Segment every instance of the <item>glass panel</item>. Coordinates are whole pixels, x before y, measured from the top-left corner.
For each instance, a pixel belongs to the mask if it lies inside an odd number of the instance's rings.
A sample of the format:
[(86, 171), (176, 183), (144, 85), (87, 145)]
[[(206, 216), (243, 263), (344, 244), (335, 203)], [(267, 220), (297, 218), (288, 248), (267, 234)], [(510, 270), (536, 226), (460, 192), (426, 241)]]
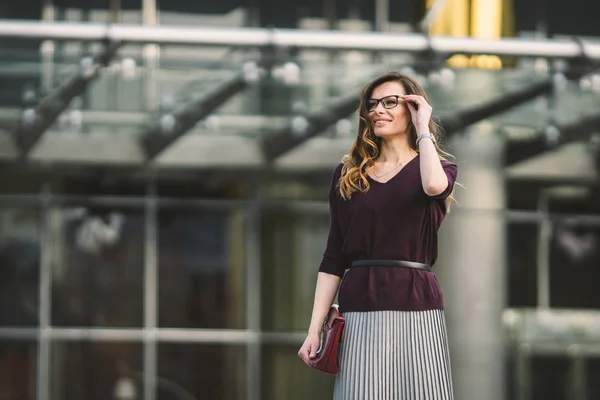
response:
[(320, 215), (302, 215), (276, 211), (267, 211), (263, 217), (262, 224), (262, 294), (262, 329), (267, 331), (282, 330), (295, 330), (306, 331), (309, 323), (311, 314), (318, 267), (321, 261), (326, 242), (329, 224), (328, 216), (324, 214)]
[[(24, 177), (23, 173), (11, 168), (6, 168), (2, 170), (2, 183), (0, 186), (0, 195), (22, 195), (26, 196), (32, 205), (32, 200), (40, 194), (43, 190), (44, 181), (40, 179), (29, 177)], [(4, 110), (0, 106), (0, 135), (0, 158), (5, 159), (16, 153), (13, 153), (14, 148), (11, 144), (7, 144), (4, 140), (8, 139), (9, 131), (5, 130), (4, 122), (5, 116), (9, 119), (12, 117), (4, 115)], [(19, 202), (21, 205), (25, 203)]]
[(516, 373), (517, 369), (516, 356), (513, 355), (517, 353), (511, 343), (510, 347), (507, 347), (507, 352), (510, 351), (511, 356), (505, 357), (505, 367), (504, 371), (505, 375), (505, 399), (517, 399), (517, 386), (516, 384), (517, 380)]
[(165, 327), (210, 328), (245, 328), (244, 223), (242, 212), (222, 209), (190, 210), (182, 210), (160, 209), (159, 214), (158, 230), (159, 242), (159, 325)]
[(556, 307), (579, 308), (600, 308), (600, 299), (597, 282), (600, 281), (600, 270), (597, 263), (600, 258), (600, 227), (559, 225), (555, 226), (551, 243), (550, 260), (550, 278), (551, 306)]
[(137, 399), (141, 398), (142, 388), (142, 360), (143, 348), (142, 344), (125, 342), (121, 343), (65, 342), (52, 343), (51, 368), (51, 399), (76, 400)]
[(14, 341), (0, 340), (0, 399), (5, 399), (32, 400), (36, 398), (36, 391), (37, 385), (36, 376), (37, 364), (36, 360), (37, 356), (37, 346), (35, 342), (23, 341)]
[[(405, 54), (380, 54), (376, 60), (371, 53), (351, 51), (332, 52), (298, 50), (293, 57), (281, 56), (270, 77), (235, 94), (192, 132), (225, 134), (238, 133), (258, 136), (262, 126), (270, 127), (280, 125), (276, 116), (287, 117), (307, 111), (318, 111), (341, 94), (360, 93), (360, 88), (377, 75), (389, 70), (400, 70), (413, 74), (424, 85), (434, 109), (434, 114), (442, 118), (454, 115), (456, 111), (474, 107), (546, 78), (533, 68), (531, 63), (520, 62), (518, 68), (505, 68), (499, 71), (472, 69), (440, 69), (441, 65), (430, 65), (431, 61), (417, 61)], [(242, 71), (245, 62), (259, 59), (260, 55), (242, 51), (232, 51), (231, 46), (161, 46), (155, 63), (146, 46), (135, 44), (121, 46), (117, 54), (85, 93), (73, 101), (51, 129), (55, 131), (110, 132), (121, 134), (138, 134), (149, 123), (154, 121), (157, 111), (167, 111), (205, 93), (210, 88)], [(14, 122), (19, 118), (20, 106), (35, 104), (40, 98), (78, 73), (82, 58), (98, 53), (103, 44), (72, 41), (43, 47), (43, 57), (37, 42), (13, 44), (7, 39), (0, 39), (7, 49), (0, 59), (0, 77), (4, 81), (0, 95), (0, 107), (7, 107), (0, 119)], [(580, 80), (559, 85), (555, 116), (561, 122), (567, 123), (595, 111), (600, 103), (590, 77)], [(200, 26), (243, 27), (255, 18), (247, 8), (237, 7), (227, 12), (203, 15), (183, 14), (172, 9), (160, 10), (160, 23), (169, 26)], [(541, 128), (547, 123), (547, 100), (533, 101), (491, 118), (494, 123)], [(57, 19), (72, 21), (90, 20), (104, 22), (111, 19), (111, 10), (91, 10), (87, 12), (72, 9), (59, 11)], [(142, 17), (139, 10), (124, 10), (118, 14), (121, 22), (138, 24)], [(264, 114), (272, 117), (265, 121)]]
[(31, 208), (16, 208), (0, 208), (0, 326), (34, 326), (38, 324), (39, 311), (38, 307), (40, 248), (39, 225), (40, 216), (38, 210)]
[(562, 400), (568, 398), (568, 379), (569, 363), (567, 359), (563, 357), (541, 356), (536, 356), (532, 358), (531, 368), (532, 370), (532, 400)]
[(159, 344), (158, 383), (158, 400), (177, 400), (185, 398), (230, 400), (245, 399), (245, 373), (246, 369), (245, 354), (245, 347), (240, 346), (175, 344)]
[(597, 383), (600, 382), (600, 358), (596, 356), (588, 359), (586, 363), (586, 378), (585, 376), (587, 396), (586, 400), (600, 399), (600, 385)]
[(302, 400), (306, 399), (317, 400), (328, 400), (332, 398), (334, 380), (332, 376), (318, 372), (307, 366), (298, 358), (297, 353), (300, 343), (296, 346), (282, 345), (267, 345), (263, 347), (262, 394), (264, 400), (277, 400), (281, 399), (292, 400)]
[[(39, 45), (35, 42), (20, 42), (16, 45), (7, 39), (1, 38), (0, 45), (3, 50), (0, 59), (0, 78), (2, 81), (2, 89), (0, 92), (0, 107), (6, 107), (15, 108), (23, 104), (24, 95), (33, 93), (35, 98), (39, 93), (39, 88), (42, 82), (42, 78), (39, 65), (40, 59)], [(19, 116), (16, 112), (14, 117)]]
[(508, 248), (507, 256), (508, 260), (507, 264), (508, 268), (508, 307), (534, 307), (537, 303), (537, 254), (538, 232), (537, 224), (509, 224), (507, 236)]
[(52, 248), (51, 252), (53, 285), (52, 316), (52, 325), (75, 326), (107, 326), (116, 327), (139, 326), (143, 325), (143, 305), (144, 219), (142, 210), (111, 208), (70, 206), (52, 210)]

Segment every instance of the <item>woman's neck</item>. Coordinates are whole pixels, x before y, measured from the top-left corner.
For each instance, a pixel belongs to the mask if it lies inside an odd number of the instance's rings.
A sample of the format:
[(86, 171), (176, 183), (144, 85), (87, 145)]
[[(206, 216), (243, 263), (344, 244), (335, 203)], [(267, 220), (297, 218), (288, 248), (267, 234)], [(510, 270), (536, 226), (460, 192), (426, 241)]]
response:
[(406, 162), (417, 154), (415, 150), (410, 147), (406, 134), (399, 137), (400, 136), (384, 138), (381, 142), (380, 154), (377, 161), (384, 163), (395, 164)]

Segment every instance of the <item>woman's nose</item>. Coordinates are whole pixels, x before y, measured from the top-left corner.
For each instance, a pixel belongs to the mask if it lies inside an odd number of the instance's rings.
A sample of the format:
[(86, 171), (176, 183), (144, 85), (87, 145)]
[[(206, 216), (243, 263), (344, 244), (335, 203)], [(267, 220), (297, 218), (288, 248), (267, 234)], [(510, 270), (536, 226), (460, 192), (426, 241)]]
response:
[(374, 111), (377, 112), (383, 112), (385, 109), (382, 102), (378, 102), (378, 103), (375, 108)]

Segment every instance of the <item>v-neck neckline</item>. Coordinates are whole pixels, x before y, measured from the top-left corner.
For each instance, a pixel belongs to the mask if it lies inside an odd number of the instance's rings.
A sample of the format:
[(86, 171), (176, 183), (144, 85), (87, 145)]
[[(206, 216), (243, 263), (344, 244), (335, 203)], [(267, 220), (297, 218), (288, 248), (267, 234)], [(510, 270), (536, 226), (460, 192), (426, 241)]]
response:
[(387, 184), (388, 183), (398, 176), (403, 171), (416, 159), (421, 155), (418, 152), (412, 159), (405, 164), (405, 165), (386, 181), (380, 181), (375, 178), (369, 174), (368, 177), (370, 180), (378, 184), (383, 185)]

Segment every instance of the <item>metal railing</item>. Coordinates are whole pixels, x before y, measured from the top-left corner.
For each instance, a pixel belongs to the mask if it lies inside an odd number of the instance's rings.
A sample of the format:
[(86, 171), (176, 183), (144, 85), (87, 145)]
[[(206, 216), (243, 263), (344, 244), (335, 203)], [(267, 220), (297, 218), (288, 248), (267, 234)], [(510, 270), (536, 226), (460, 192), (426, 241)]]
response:
[(430, 50), (434, 52), (465, 54), (486, 54), (490, 55), (553, 58), (577, 58), (583, 56), (592, 59), (600, 59), (600, 42), (585, 40), (530, 38), (504, 38), (496, 40), (450, 37), (431, 36), (415, 33), (351, 32), (253, 28), (214, 28), (187, 26), (151, 26), (120, 24), (111, 25), (92, 23), (85, 23), (0, 20), (0, 38), (8, 38), (34, 40), (77, 41), (96, 41), (108, 39), (132, 43), (141, 43), (249, 47), (269, 46), (314, 49), (415, 52)]

